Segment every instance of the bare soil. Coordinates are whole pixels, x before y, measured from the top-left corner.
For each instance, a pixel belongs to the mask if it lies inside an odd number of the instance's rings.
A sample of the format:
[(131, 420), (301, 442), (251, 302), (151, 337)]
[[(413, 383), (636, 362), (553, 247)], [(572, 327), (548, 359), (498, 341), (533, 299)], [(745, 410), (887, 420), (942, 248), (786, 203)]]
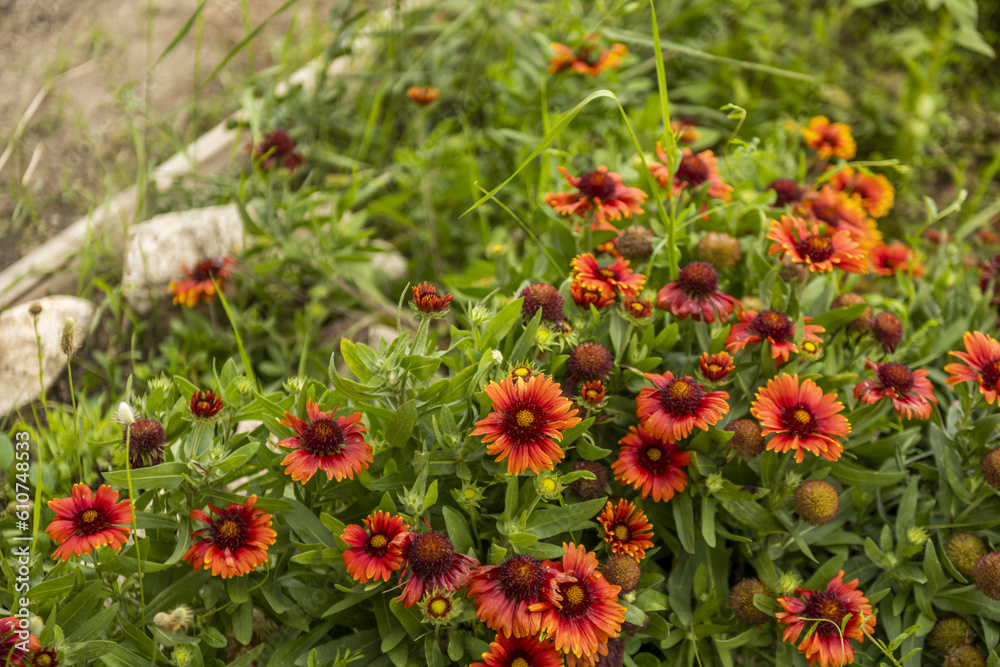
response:
[[(0, 270), (118, 191), (136, 182), (136, 167), (143, 144), (150, 164), (157, 163), (238, 108), (240, 88), (252, 71), (259, 72), (277, 63), (293, 66), (308, 58), (303, 45), (321, 43), (329, 12), (340, 0), (302, 0), (269, 22), (248, 47), (235, 56), (212, 82), (196, 93), (197, 87), (246, 35), (242, 0), (210, 0), (202, 12), (203, 27), (199, 49), (194, 27), (154, 69), (148, 70), (183, 27), (200, 3), (195, 0), (0, 0), (0, 155), (13, 143), (13, 150), (5, 166), (0, 167)], [(282, 5), (284, 0), (246, 0), (252, 30)], [(43, 102), (32, 112), (28, 110), (44, 88)], [(282, 52), (291, 27), (290, 51)], [(19, 123), (25, 127), (19, 138), (14, 136)]]

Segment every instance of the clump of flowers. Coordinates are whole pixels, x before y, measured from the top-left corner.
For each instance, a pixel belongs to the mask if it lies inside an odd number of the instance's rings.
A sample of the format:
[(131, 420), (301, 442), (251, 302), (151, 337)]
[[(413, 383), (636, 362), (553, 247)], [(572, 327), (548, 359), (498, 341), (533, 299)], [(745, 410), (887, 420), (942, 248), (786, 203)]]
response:
[(596, 77), (608, 69), (614, 69), (620, 66), (622, 60), (628, 52), (627, 48), (624, 44), (618, 43), (613, 44), (610, 49), (602, 49), (600, 34), (593, 33), (585, 36), (581, 43), (575, 49), (558, 42), (552, 42), (551, 47), (554, 54), (549, 63), (549, 72), (553, 74), (568, 70), (576, 74)]
[(277, 534), (272, 528), (272, 515), (255, 508), (257, 496), (252, 494), (243, 505), (234, 503), (221, 510), (208, 503), (209, 508), (214, 518), (197, 509), (190, 512), (190, 517), (209, 526), (190, 534), (195, 541), (183, 557), (197, 571), (203, 568), (211, 570), (213, 576), (220, 576), (224, 579), (243, 576), (268, 562), (267, 548), (275, 543)]
[(657, 304), (660, 309), (667, 310), (676, 317), (681, 319), (690, 318), (697, 321), (715, 322), (717, 316), (724, 322), (739, 305), (738, 300), (718, 290), (720, 283), (717, 271), (711, 264), (704, 262), (693, 262), (681, 269), (677, 281), (666, 284), (657, 294)]
[(609, 544), (613, 553), (623, 553), (632, 557), (639, 561), (645, 557), (645, 550), (652, 548), (652, 527), (645, 514), (631, 502), (622, 499), (615, 505), (608, 501), (597, 520), (604, 528), (604, 541)]
[(853, 137), (849, 126), (841, 122), (831, 123), (827, 116), (817, 116), (810, 119), (809, 125), (801, 130), (807, 146), (816, 149), (818, 157), (825, 160), (835, 156), (847, 161), (856, 155), (856, 143)]
[(272, 130), (252, 146), (252, 156), (254, 163), (261, 170), (266, 172), (276, 168), (284, 168), (292, 173), (305, 162), (303, 156), (296, 151), (296, 142), (285, 130)]
[(568, 580), (565, 574), (544, 565), (534, 557), (526, 554), (508, 557), (501, 565), (483, 565), (469, 578), (467, 590), (469, 597), (475, 604), (477, 617), (491, 629), (507, 637), (524, 637), (537, 635), (541, 630), (542, 611), (530, 609), (541, 602), (544, 594), (556, 596), (558, 584)]
[[(799, 347), (793, 341), (796, 334), (796, 325), (786, 313), (770, 308), (759, 313), (751, 310), (744, 310), (739, 313), (740, 322), (732, 326), (725, 342), (725, 348), (734, 354), (748, 345), (767, 340), (769, 344), (772, 356), (780, 364), (787, 362), (791, 354), (799, 352)], [(812, 319), (806, 316), (803, 341), (821, 345), (822, 341), (816, 334), (826, 331), (822, 326), (808, 324)]]
[(928, 377), (928, 371), (923, 369), (912, 370), (904, 364), (897, 362), (876, 363), (866, 359), (866, 368), (875, 372), (877, 380), (867, 380), (860, 383), (854, 388), (854, 396), (870, 406), (883, 398), (889, 398), (898, 414), (907, 418), (928, 419), (932, 412), (931, 403), (938, 404)]
[(398, 601), (405, 607), (412, 607), (422, 599), (425, 593), (439, 590), (453, 592), (464, 587), (472, 574), (480, 564), (475, 558), (455, 552), (452, 542), (444, 533), (432, 530), (423, 533), (407, 532), (402, 539), (402, 554), (404, 565), (400, 573), (400, 581), (404, 588)]
[(108, 546), (117, 551), (127, 542), (133, 515), (132, 500), (128, 499), (118, 501), (119, 494), (106, 485), (100, 486), (95, 494), (85, 484), (73, 484), (71, 497), (50, 500), (48, 506), (55, 514), (55, 519), (45, 528), (50, 537), (58, 546), (52, 557), (66, 562), (71, 555), (78, 556), (88, 554), (99, 547)]
[(220, 290), (224, 290), (225, 280), (231, 275), (232, 269), (236, 266), (234, 261), (228, 257), (224, 257), (220, 260), (206, 259), (201, 261), (192, 269), (182, 265), (181, 269), (187, 278), (180, 281), (171, 281), (168, 286), (169, 291), (173, 294), (173, 304), (192, 308), (196, 306), (200, 300), (208, 304), (216, 292), (216, 282)]
[(775, 615), (778, 621), (786, 626), (782, 636), (783, 641), (795, 643), (806, 629), (806, 636), (797, 648), (812, 666), (818, 661), (822, 665), (846, 665), (854, 662), (854, 648), (852, 639), (862, 643), (866, 632), (871, 633), (875, 628), (876, 620), (871, 606), (862, 592), (857, 590), (858, 579), (843, 584), (844, 573), (842, 569), (829, 583), (824, 590), (817, 591), (797, 589), (796, 594), (800, 597), (780, 596), (777, 601), (783, 610)]
[(832, 187), (859, 201), (866, 213), (874, 218), (881, 218), (888, 214), (894, 204), (894, 188), (885, 176), (855, 169), (848, 165), (842, 167), (835, 172), (829, 181)]
[(571, 401), (562, 395), (560, 385), (544, 375), (539, 374), (526, 381), (515, 383), (508, 377), (498, 383), (492, 382), (485, 389), (493, 404), (493, 411), (477, 423), (471, 435), (481, 435), (489, 453), (499, 461), (507, 460), (508, 473), (520, 474), (529, 468), (536, 473), (553, 468), (566, 455), (559, 445), (563, 431), (576, 425), (581, 421)]

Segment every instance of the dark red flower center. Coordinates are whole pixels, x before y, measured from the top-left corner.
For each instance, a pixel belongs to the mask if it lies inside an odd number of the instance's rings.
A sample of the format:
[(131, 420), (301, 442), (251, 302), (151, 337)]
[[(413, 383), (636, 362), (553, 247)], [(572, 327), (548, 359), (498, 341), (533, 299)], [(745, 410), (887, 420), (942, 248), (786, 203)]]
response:
[(497, 570), (497, 576), (500, 586), (508, 597), (515, 600), (520, 600), (537, 598), (541, 591), (545, 581), (544, 571), (539, 561), (530, 555), (522, 554), (507, 559)]
[(248, 524), (246, 518), (238, 513), (225, 512), (217, 517), (209, 529), (213, 543), (216, 547), (233, 551), (245, 545), (248, 529)]
[(984, 364), (979, 369), (982, 385), (983, 384), (990, 388), (995, 387), (1000, 383), (1000, 359), (995, 359)]
[(546, 422), (537, 405), (526, 401), (513, 403), (504, 414), (503, 424), (502, 428), (507, 437), (513, 440), (515, 444), (519, 444), (531, 442), (537, 439), (543, 429)]
[(345, 439), (345, 432), (335, 419), (321, 418), (308, 425), (301, 438), (307, 449), (316, 456), (331, 456), (338, 453)]
[(197, 264), (191, 274), (191, 278), (199, 282), (209, 281), (213, 278), (217, 278), (222, 268), (222, 264), (212, 259), (206, 259)]
[[(805, 608), (799, 615), (800, 618), (813, 619), (824, 619), (816, 624), (816, 632), (823, 637), (839, 636), (839, 630), (842, 622), (848, 611), (847, 605), (837, 593), (831, 591), (823, 590), (815, 592), (806, 603)], [(811, 627), (811, 622), (806, 620), (807, 627)]]
[(75, 521), (75, 534), (80, 535), (90, 535), (98, 532), (104, 529), (108, 525), (105, 511), (99, 508), (92, 507), (84, 510), (77, 515)]
[(655, 476), (659, 476), (670, 467), (670, 459), (666, 451), (660, 445), (653, 443), (649, 443), (640, 454), (638, 463), (647, 471)]
[(711, 264), (704, 262), (692, 262), (679, 272), (678, 285), (683, 292), (692, 298), (705, 297), (715, 293), (719, 285), (719, 277), (717, 271)]
[(617, 184), (607, 171), (592, 171), (581, 177), (578, 182), (578, 189), (583, 193), (589, 197), (600, 199), (603, 204), (613, 199), (617, 188)]
[(617, 522), (611, 526), (608, 530), (613, 539), (622, 542), (630, 541), (632, 534), (631, 530), (627, 524), (623, 522)]
[(409, 566), (418, 574), (426, 578), (447, 573), (454, 564), (455, 554), (452, 542), (446, 535), (437, 531), (431, 531), (419, 534), (412, 538), (408, 551), (407, 557)]
[(562, 597), (561, 605), (563, 607), (557, 611), (558, 615), (564, 619), (576, 620), (585, 616), (590, 610), (591, 594), (586, 583), (579, 581), (564, 583), (559, 585), (559, 590)]
[(806, 406), (800, 404), (786, 408), (781, 418), (782, 425), (785, 430), (799, 436), (809, 435), (815, 431), (815, 418), (813, 414)]
[(888, 362), (878, 366), (876, 373), (883, 387), (892, 387), (899, 395), (905, 395), (911, 390), (914, 384), (914, 377), (912, 372), (906, 365), (896, 362)]
[(822, 235), (810, 235), (798, 241), (795, 246), (796, 251), (803, 257), (807, 257), (813, 262), (821, 262), (828, 259), (833, 255), (834, 251), (833, 243), (829, 237)]
[(676, 177), (681, 180), (696, 186), (701, 184), (708, 180), (710, 173), (709, 166), (695, 154), (691, 153), (683, 156), (677, 168)]
[(781, 342), (786, 340), (792, 336), (794, 332), (794, 324), (790, 318), (785, 313), (775, 310), (764, 310), (757, 315), (750, 323), (749, 328), (753, 333), (762, 338), (770, 338), (776, 342)]
[(193, 394), (191, 402), (191, 411), (194, 416), (207, 419), (218, 413), (223, 407), (221, 400), (216, 396), (214, 392), (207, 390), (199, 390)]
[(660, 404), (667, 411), (674, 415), (690, 415), (700, 407), (705, 395), (702, 385), (693, 380), (693, 378), (688, 376), (671, 379), (660, 391)]
[(814, 217), (819, 220), (836, 228), (840, 219), (835, 207), (828, 204), (815, 203), (812, 208), (812, 212)]

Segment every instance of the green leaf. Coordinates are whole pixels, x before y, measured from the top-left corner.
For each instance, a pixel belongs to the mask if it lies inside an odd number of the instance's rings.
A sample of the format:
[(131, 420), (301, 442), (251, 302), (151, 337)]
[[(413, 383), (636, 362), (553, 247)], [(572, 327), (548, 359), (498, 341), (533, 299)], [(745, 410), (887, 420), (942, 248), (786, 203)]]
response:
[(585, 525), (599, 513), (606, 503), (606, 497), (577, 503), (559, 508), (537, 510), (530, 516), (526, 526), (526, 530), (541, 539), (546, 539), (564, 532), (577, 529)]
[(810, 324), (824, 327), (829, 333), (859, 318), (869, 306), (863, 303), (847, 307), (830, 310), (814, 317)]
[(391, 447), (396, 448), (404, 446), (408, 440), (412, 432), (416, 420), (417, 412), (416, 401), (410, 400), (402, 404), (394, 413), (388, 424), (385, 437), (387, 445)]
[(442, 509), (448, 536), (452, 541), (456, 552), (466, 554), (473, 546), (473, 539), (468, 528), (468, 520), (461, 514), (450, 507), (446, 506)]
[(679, 494), (674, 497), (672, 504), (672, 509), (677, 531), (677, 536), (686, 552), (691, 554), (695, 554), (695, 540), (694, 527), (693, 506), (690, 493), (685, 494)]
[(108, 607), (103, 609), (91, 617), (73, 632), (66, 636), (67, 642), (82, 642), (87, 640), (101, 632), (107, 630), (109, 626), (115, 619), (119, 606), (116, 601)]
[[(183, 473), (188, 472), (188, 467), (182, 462), (167, 462), (153, 466), (132, 470), (131, 475), (133, 487), (137, 489), (160, 489), (171, 490), (180, 485), (184, 480)], [(127, 470), (115, 470), (103, 473), (104, 480), (121, 489), (129, 489)]]
[(518, 298), (506, 305), (503, 309), (490, 319), (483, 331), (480, 346), (481, 351), (486, 352), (491, 348), (508, 333), (520, 316), (523, 302), (523, 298)]
[(855, 464), (842, 460), (831, 470), (832, 475), (847, 486), (862, 487), (877, 487), (894, 486), (906, 478), (907, 472), (878, 472), (867, 470)]

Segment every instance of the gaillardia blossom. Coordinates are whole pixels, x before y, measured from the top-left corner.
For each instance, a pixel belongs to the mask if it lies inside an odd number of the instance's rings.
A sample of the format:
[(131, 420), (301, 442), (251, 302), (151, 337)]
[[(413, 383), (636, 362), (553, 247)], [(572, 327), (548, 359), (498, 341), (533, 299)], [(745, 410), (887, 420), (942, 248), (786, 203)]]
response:
[(554, 599), (558, 596), (558, 583), (570, 580), (565, 574), (545, 566), (535, 558), (525, 553), (508, 558), (499, 565), (483, 565), (470, 578), (467, 585), (467, 594), (475, 603), (477, 617), (490, 628), (503, 636), (524, 637), (537, 635), (541, 628), (542, 611), (530, 611), (530, 606), (541, 602), (544, 592)]
[[(739, 313), (740, 322), (732, 326), (725, 342), (725, 348), (733, 354), (750, 344), (760, 342), (766, 339), (770, 345), (772, 358), (780, 365), (788, 361), (790, 354), (799, 352), (799, 347), (791, 340), (795, 337), (796, 325), (787, 314), (777, 310), (770, 309), (759, 312), (744, 310)], [(809, 324), (811, 317), (804, 317), (804, 342), (811, 342), (818, 346), (822, 345), (822, 341), (816, 334), (825, 331), (823, 327)]]
[(874, 218), (881, 218), (888, 214), (894, 203), (894, 188), (885, 176), (881, 174), (869, 174), (862, 171), (856, 171), (852, 166), (844, 166), (835, 173), (829, 181), (831, 186), (859, 200), (866, 212)]
[(705, 351), (699, 358), (699, 372), (708, 382), (717, 384), (723, 382), (735, 368), (733, 356), (727, 352), (721, 352), (711, 355)]
[(620, 588), (607, 582), (598, 570), (597, 557), (582, 546), (564, 543), (565, 554), (560, 562), (545, 561), (544, 565), (567, 575), (571, 578), (559, 583), (557, 593), (549, 592), (542, 601), (530, 607), (532, 611), (543, 611), (542, 628), (552, 638), (556, 648), (577, 658), (595, 658), (597, 653), (607, 653), (606, 641), (617, 636), (624, 621), (624, 609), (617, 601)]
[(769, 248), (769, 254), (779, 253), (779, 257), (783, 257), (787, 254), (793, 262), (806, 264), (810, 271), (826, 272), (838, 268), (849, 273), (865, 273), (868, 269), (868, 262), (860, 246), (854, 242), (848, 232), (837, 230), (831, 235), (821, 232), (817, 224), (808, 225), (803, 219), (792, 216), (782, 215), (780, 220), (773, 221), (766, 238), (776, 242)]
[(980, 392), (986, 399), (988, 404), (992, 404), (1000, 391), (1000, 342), (981, 332), (966, 332), (963, 338), (963, 342), (966, 352), (948, 352), (965, 363), (953, 363), (945, 366), (943, 370), (951, 375), (944, 381), (951, 387), (963, 382), (978, 382)]
[[(20, 619), (13, 616), (0, 618), (0, 664), (16, 667), (28, 667), (30, 652), (38, 650), (40, 646), (38, 638), (30, 632), (26, 638), (21, 635)], [(561, 657), (558, 665), (562, 665)]]
[(252, 156), (254, 161), (262, 171), (269, 171), (276, 167), (283, 167), (292, 173), (305, 162), (303, 157), (296, 150), (296, 143), (286, 131), (280, 130), (273, 130), (265, 135), (262, 140), (252, 146)]
[(174, 295), (172, 303), (191, 308), (195, 307), (200, 299), (205, 303), (209, 303), (216, 292), (214, 278), (220, 290), (224, 289), (225, 279), (231, 275), (231, 271), (235, 266), (235, 262), (228, 257), (224, 257), (221, 261), (210, 259), (203, 260), (197, 264), (193, 270), (182, 264), (181, 268), (187, 278), (180, 281), (171, 281), (168, 286), (169, 291)]
[(198, 390), (192, 396), (190, 403), (190, 411), (193, 416), (197, 418), (206, 420), (214, 418), (223, 408), (223, 403), (219, 397), (213, 391), (207, 390)]
[(555, 74), (567, 69), (582, 75), (599, 76), (604, 70), (617, 68), (620, 64), (623, 57), (628, 53), (627, 48), (624, 44), (616, 43), (609, 49), (600, 49), (600, 34), (587, 34), (579, 48), (574, 49), (557, 42), (551, 43), (551, 48), (554, 54), (549, 65), (549, 72)]
[(641, 427), (630, 426), (630, 432), (619, 441), (620, 449), (619, 456), (612, 466), (616, 479), (623, 485), (631, 485), (634, 489), (639, 490), (642, 498), (652, 497), (654, 501), (670, 501), (676, 492), (681, 492), (687, 487), (687, 476), (683, 468), (691, 464), (691, 452), (682, 451), (675, 445), (662, 438), (657, 438)]
[(622, 553), (633, 557), (638, 561), (643, 559), (645, 555), (645, 550), (653, 547), (652, 536), (652, 526), (645, 514), (631, 502), (622, 499), (615, 505), (609, 500), (597, 520), (605, 529), (604, 541), (611, 545), (612, 553)]
[[(31, 657), (30, 667), (57, 667), (61, 664), (58, 658), (58, 654), (55, 649), (50, 646), (46, 646), (37, 650)], [(4, 653), (0, 649), (0, 658), (4, 658)], [(12, 662), (11, 665), (16, 664)]]
[(601, 267), (592, 253), (586, 253), (577, 257), (571, 262), (574, 278), (589, 286), (598, 286), (605, 285), (611, 287), (623, 296), (635, 296), (640, 292), (645, 284), (645, 275), (635, 273), (631, 270), (629, 261), (619, 258), (606, 267)]
[(913, 277), (923, 276), (924, 270), (913, 250), (908, 246), (899, 241), (893, 241), (890, 245), (882, 244), (875, 245), (870, 251), (870, 256), (874, 272), (883, 276), (889, 276), (899, 272), (907, 274)]
[(410, 303), (411, 307), (419, 313), (437, 315), (443, 313), (448, 309), (453, 297), (451, 294), (439, 295), (436, 288), (427, 282), (411, 287), (413, 297)]
[(608, 171), (607, 167), (603, 166), (580, 177), (574, 177), (564, 168), (560, 166), (559, 170), (565, 179), (576, 191), (569, 191), (558, 193), (549, 193), (545, 197), (544, 201), (563, 215), (575, 214), (582, 216), (592, 209), (596, 211), (592, 229), (617, 230), (607, 220), (619, 220), (623, 217), (631, 218), (633, 214), (643, 214), (642, 204), (647, 197), (646, 193), (637, 188), (624, 186), (622, 175)]
[(858, 579), (843, 584), (844, 573), (842, 569), (829, 583), (824, 591), (795, 590), (803, 599), (791, 596), (780, 596), (777, 601), (783, 610), (775, 615), (780, 623), (787, 625), (782, 636), (783, 641), (795, 643), (805, 629), (808, 636), (797, 646), (811, 666), (819, 662), (822, 667), (840, 667), (854, 662), (854, 652), (852, 640), (864, 641), (864, 632), (872, 633), (877, 622), (868, 600), (861, 591), (857, 590)]
[(394, 516), (382, 510), (377, 510), (363, 520), (365, 527), (354, 524), (346, 526), (340, 539), (350, 546), (340, 555), (349, 573), (357, 582), (364, 583), (377, 580), (388, 581), (392, 573), (402, 568), (402, 544), (409, 526), (398, 516)]
[(882, 236), (874, 219), (869, 216), (858, 199), (836, 189), (829, 185), (825, 185), (817, 191), (811, 189), (806, 192), (801, 202), (794, 207), (795, 213), (813, 222), (827, 225), (831, 229), (847, 232), (852, 240), (864, 250), (868, 250), (882, 241)]
[(932, 412), (931, 403), (937, 404), (928, 375), (928, 371), (923, 369), (913, 371), (908, 366), (897, 362), (876, 363), (866, 359), (866, 367), (875, 372), (877, 380), (867, 380), (860, 383), (854, 388), (854, 396), (870, 406), (883, 398), (890, 398), (897, 413), (907, 418), (928, 419)]
[(667, 310), (675, 317), (680, 319), (691, 318), (697, 321), (715, 322), (717, 314), (722, 321), (726, 321), (739, 305), (739, 300), (719, 290), (719, 277), (715, 268), (707, 262), (692, 262), (680, 270), (677, 281), (666, 284), (657, 294), (657, 304), (660, 309)]
[(403, 587), (399, 600), (403, 606), (409, 608), (418, 603), (426, 592), (438, 590), (453, 592), (463, 587), (473, 572), (480, 564), (476, 559), (456, 552), (450, 539), (443, 533), (432, 530), (422, 533), (410, 532), (406, 533), (402, 542), (402, 554), (404, 565), (400, 575), (400, 581)]
[(559, 444), (563, 431), (577, 425), (581, 421), (571, 401), (562, 395), (560, 385), (545, 375), (538, 374), (525, 381), (513, 382), (509, 376), (499, 383), (492, 382), (484, 389), (493, 403), (493, 412), (476, 423), (471, 435), (481, 435), (490, 455), (498, 455), (496, 461), (507, 459), (508, 473), (519, 475), (529, 468), (536, 473), (552, 468), (566, 456)]
[(420, 106), (428, 106), (438, 99), (440, 91), (437, 88), (429, 86), (412, 86), (407, 89), (406, 96), (409, 101)]
[(164, 449), (167, 444), (163, 427), (158, 421), (147, 418), (138, 418), (126, 425), (123, 430), (122, 443), (123, 447), (127, 447), (130, 466), (135, 469), (161, 464), (164, 460)]
[(320, 468), (326, 473), (328, 480), (352, 479), (373, 461), (373, 448), (364, 441), (363, 435), (368, 430), (359, 424), (363, 414), (357, 411), (348, 417), (334, 417), (336, 407), (328, 413), (321, 412), (318, 406), (308, 398), (306, 403), (308, 421), (302, 420), (286, 411), (284, 419), (279, 424), (293, 427), (296, 435), (279, 441), (276, 445), (293, 450), (282, 461), (286, 474), (305, 485)]
[(653, 382), (654, 386), (642, 388), (636, 400), (636, 413), (642, 427), (654, 436), (674, 442), (688, 436), (696, 426), (705, 431), (730, 410), (727, 401), (729, 394), (723, 391), (706, 392), (702, 385), (689, 376), (676, 377), (668, 371), (663, 375), (647, 373), (643, 377)]
[(622, 303), (621, 309), (627, 316), (636, 320), (642, 320), (652, 315), (652, 303), (650, 300), (637, 297), (629, 296)]
[(100, 486), (95, 495), (87, 485), (78, 483), (73, 485), (70, 497), (50, 500), (48, 506), (55, 514), (55, 519), (45, 528), (51, 539), (60, 545), (53, 554), (54, 558), (66, 561), (72, 555), (78, 556), (87, 554), (99, 547), (109, 546), (117, 552), (126, 541), (131, 530), (127, 524), (131, 523), (133, 515), (131, 499), (118, 501), (118, 492), (105, 485)]
[(486, 653), (482, 654), (483, 662), (474, 662), (469, 667), (563, 667), (563, 656), (552, 644), (548, 639), (540, 640), (535, 636), (516, 637), (508, 638), (502, 634), (498, 634)]
[[(733, 187), (725, 183), (719, 171), (718, 160), (710, 149), (695, 154), (688, 148), (683, 148), (682, 157), (673, 176), (673, 190), (676, 195), (686, 188), (696, 188), (704, 183), (709, 182), (708, 196), (726, 201), (730, 199)], [(670, 181), (668, 165), (668, 157), (658, 141), (656, 151), (659, 161), (649, 161), (649, 171), (661, 187), (667, 187)]]
[(811, 119), (807, 127), (802, 128), (802, 133), (807, 145), (817, 150), (818, 156), (824, 160), (834, 156), (845, 160), (853, 158), (856, 154), (856, 143), (853, 137), (849, 126), (843, 123), (831, 123), (826, 116), (816, 116)]
[(835, 393), (825, 394), (810, 378), (800, 382), (798, 375), (782, 374), (776, 378), (769, 379), (766, 387), (758, 391), (749, 411), (763, 426), (762, 435), (774, 434), (766, 446), (769, 451), (786, 452), (794, 449), (796, 462), (803, 462), (805, 450), (832, 461), (837, 461), (844, 450), (838, 437), (849, 435), (851, 429), (848, 419), (841, 414), (844, 408)]
[(615, 293), (611, 285), (605, 282), (594, 282), (586, 283), (577, 277), (570, 283), (570, 293), (575, 303), (588, 312), (592, 304), (597, 310), (601, 310), (615, 303)]
[(220, 576), (224, 579), (247, 574), (268, 561), (267, 549), (276, 542), (276, 531), (272, 529), (272, 515), (254, 508), (258, 497), (252, 494), (244, 504), (231, 504), (223, 510), (207, 504), (214, 518), (197, 509), (190, 512), (190, 517), (209, 526), (190, 534), (196, 540), (183, 557), (196, 570), (211, 568), (213, 576)]

